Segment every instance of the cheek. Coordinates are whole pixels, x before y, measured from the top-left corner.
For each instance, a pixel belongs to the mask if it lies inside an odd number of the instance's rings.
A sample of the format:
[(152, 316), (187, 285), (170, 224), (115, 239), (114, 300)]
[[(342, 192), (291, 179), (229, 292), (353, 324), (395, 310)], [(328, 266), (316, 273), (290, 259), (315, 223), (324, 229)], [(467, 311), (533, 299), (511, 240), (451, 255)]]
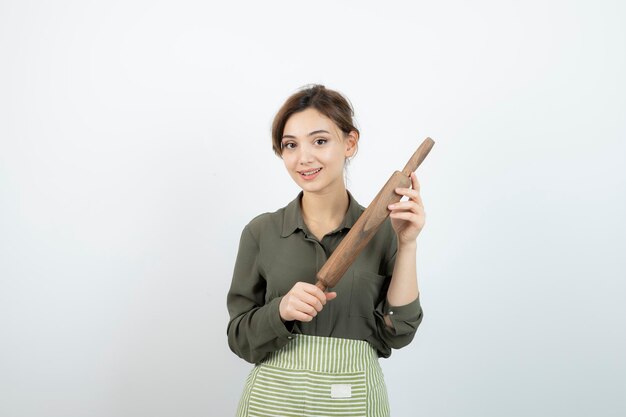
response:
[(291, 170), (297, 165), (297, 160), (292, 156), (294, 155), (283, 155), (283, 162), (286, 169)]
[(289, 162), (293, 159), (291, 155), (287, 152), (283, 152), (283, 153), (281, 156), (283, 162), (285, 166), (289, 166), (291, 162)]
[(335, 149), (331, 150), (328, 150), (324, 152), (324, 153), (320, 155), (320, 159), (324, 161), (327, 165), (342, 165), (343, 167), (344, 158), (343, 154), (339, 151)]

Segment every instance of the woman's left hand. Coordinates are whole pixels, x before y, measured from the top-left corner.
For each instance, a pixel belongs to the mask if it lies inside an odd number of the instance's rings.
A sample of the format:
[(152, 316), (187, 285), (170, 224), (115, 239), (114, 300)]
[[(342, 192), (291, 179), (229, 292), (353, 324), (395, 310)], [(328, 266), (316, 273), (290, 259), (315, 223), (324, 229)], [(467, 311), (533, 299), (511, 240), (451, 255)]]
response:
[(425, 223), (425, 213), (422, 201), (419, 193), (420, 187), (414, 171), (411, 175), (412, 188), (396, 188), (396, 193), (402, 196), (406, 196), (410, 199), (389, 205), (391, 222), (398, 238), (400, 244), (402, 244), (414, 242), (421, 231)]

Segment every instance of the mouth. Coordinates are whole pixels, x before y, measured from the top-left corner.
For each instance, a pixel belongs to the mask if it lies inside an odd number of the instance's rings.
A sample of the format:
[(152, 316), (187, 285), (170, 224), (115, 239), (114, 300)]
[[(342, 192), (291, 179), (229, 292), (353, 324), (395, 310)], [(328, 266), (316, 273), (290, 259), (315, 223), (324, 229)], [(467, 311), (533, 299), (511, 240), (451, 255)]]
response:
[(298, 171), (298, 172), (303, 178), (307, 179), (311, 179), (315, 177), (322, 169), (323, 168), (316, 168), (318, 169), (314, 169), (307, 171)]

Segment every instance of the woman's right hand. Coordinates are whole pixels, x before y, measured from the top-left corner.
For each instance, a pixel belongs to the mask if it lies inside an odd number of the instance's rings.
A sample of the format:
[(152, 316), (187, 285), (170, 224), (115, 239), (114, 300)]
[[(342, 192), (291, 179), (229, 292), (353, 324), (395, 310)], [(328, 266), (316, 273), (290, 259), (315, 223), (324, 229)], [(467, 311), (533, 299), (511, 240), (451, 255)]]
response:
[(296, 320), (304, 322), (309, 322), (321, 311), (326, 302), (333, 299), (337, 296), (336, 292), (324, 292), (314, 285), (306, 282), (297, 282), (287, 294), (283, 296), (279, 306), (280, 317), (284, 322)]

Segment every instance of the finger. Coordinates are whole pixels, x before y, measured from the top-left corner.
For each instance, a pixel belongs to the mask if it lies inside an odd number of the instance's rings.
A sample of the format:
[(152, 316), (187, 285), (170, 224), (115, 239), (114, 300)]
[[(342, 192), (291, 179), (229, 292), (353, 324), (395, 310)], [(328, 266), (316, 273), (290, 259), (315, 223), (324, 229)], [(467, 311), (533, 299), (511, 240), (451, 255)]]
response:
[(315, 307), (320, 312), (323, 306), (326, 302), (326, 298), (323, 292), (316, 286), (312, 284), (304, 282), (297, 282), (294, 286), (290, 292), (299, 299), (305, 300), (309, 304)]
[(412, 199), (415, 198), (419, 198), (420, 194), (419, 190), (403, 187), (399, 187), (395, 189), (396, 194), (398, 194), (402, 196), (405, 196)]
[(325, 296), (323, 291), (316, 286), (312, 284), (304, 283), (307, 284), (303, 286), (302, 289), (313, 296), (317, 298), (323, 306), (326, 302), (326, 296)]
[(420, 185), (415, 172), (413, 172), (411, 173), (411, 177), (412, 189), (413, 189), (419, 192), (420, 190)]
[(420, 192), (421, 187), (418, 180), (416, 175), (414, 171), (411, 176), (412, 182), (412, 190), (413, 188), (412, 197), (410, 197), (420, 205), (422, 206), (423, 205)]
[(396, 189), (396, 193), (403, 195), (419, 195), (420, 189), (421, 187), (416, 175), (413, 171), (410, 176), (411, 185), (410, 189), (409, 187), (400, 187)]
[(318, 312), (313, 306), (301, 300), (294, 300), (293, 306), (294, 310), (308, 315), (312, 317), (316, 316)]
[(397, 187), (395, 190), (397, 194), (404, 196), (410, 197), (414, 196), (418, 196), (420, 195), (420, 191), (421, 190), (408, 187)]
[(387, 207), (392, 211), (410, 211), (415, 213), (419, 213), (423, 208), (417, 202), (413, 201), (403, 201), (405, 202), (400, 202), (392, 204), (391, 204)]
[(313, 320), (312, 316), (299, 311), (293, 311), (291, 315), (292, 319), (295, 320), (303, 322), (309, 322)]
[(337, 293), (335, 292), (327, 292), (329, 293), (325, 293), (326, 297), (326, 300), (329, 301), (337, 297)]
[(398, 219), (406, 220), (413, 223), (418, 224), (422, 223), (420, 221), (421, 216), (411, 212), (392, 212), (390, 215), (391, 218)]
[[(299, 294), (299, 296), (300, 300), (314, 308), (318, 312), (322, 310), (323, 306), (323, 304), (318, 298), (308, 293), (304, 292)], [(324, 303), (326, 301), (324, 296)]]

